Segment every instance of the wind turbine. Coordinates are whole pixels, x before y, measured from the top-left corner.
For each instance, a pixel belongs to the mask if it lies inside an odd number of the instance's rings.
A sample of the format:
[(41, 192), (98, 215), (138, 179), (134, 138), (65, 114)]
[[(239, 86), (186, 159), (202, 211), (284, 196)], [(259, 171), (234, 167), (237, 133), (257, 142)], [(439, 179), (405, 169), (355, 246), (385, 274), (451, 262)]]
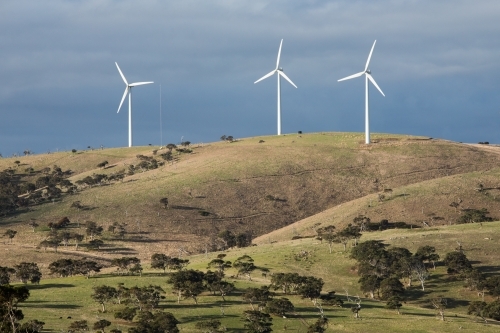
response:
[(275, 73), (277, 73), (277, 88), (277, 135), (281, 135), (281, 102), (280, 100), (281, 98), (280, 79), (282, 75), (290, 84), (292, 84), (296, 89), (297, 87), (286, 75), (283, 71), (283, 68), (279, 67), (281, 50), (283, 41), (282, 38), (280, 45), (277, 59), (276, 68), (272, 71), (253, 83), (255, 84), (271, 76)]
[(375, 39), (367, 60), (364, 71), (360, 72), (338, 80), (338, 82), (355, 78), (365, 75), (365, 143), (370, 144), (369, 118), (369, 106), (368, 102), (369, 90), (368, 81), (371, 81), (374, 86), (378, 89), (381, 94), (385, 97), (384, 93), (382, 91), (373, 78), (371, 72), (368, 68), (370, 61), (376, 43)]
[(129, 112), (128, 116), (129, 120), (129, 147), (132, 147), (132, 89), (133, 87), (142, 85), (151, 84), (155, 82), (141, 82), (131, 83), (129, 84), (126, 79), (116, 61), (115, 63), (117, 68), (122, 78), (126, 85), (125, 91), (121, 100), (117, 113), (119, 113), (119, 112), (124, 101), (128, 93), (129, 99)]

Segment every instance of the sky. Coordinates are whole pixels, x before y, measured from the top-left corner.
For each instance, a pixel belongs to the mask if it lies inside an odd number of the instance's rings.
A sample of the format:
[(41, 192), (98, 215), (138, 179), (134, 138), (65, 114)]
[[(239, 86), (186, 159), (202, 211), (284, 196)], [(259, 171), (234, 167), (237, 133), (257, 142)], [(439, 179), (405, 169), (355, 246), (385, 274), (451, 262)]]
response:
[(154, 84), (133, 88), (133, 145), (156, 145), (189, 141), (194, 143), (218, 141), (223, 134), (238, 138), (276, 134), (277, 81), (275, 76), (254, 84), (256, 80), (275, 68), (279, 44), (283, 40), (280, 65), (298, 89), (282, 79), (282, 133), (313, 132), (364, 132), (364, 78), (338, 82), (340, 78), (362, 71), (373, 43), (377, 39), (370, 65), (372, 75), (386, 96), (370, 86), (370, 128), (372, 132), (419, 135), (462, 142), (481, 142), (500, 143), (500, 23), (500, 0), (442, 0), (438, 1), (410, 0), (344, 0), (340, 1), (302, 0), (175, 1), (157, 0), (1, 0), (0, 5), (0, 152), (4, 158), (28, 150), (39, 153), (94, 147), (124, 147), (128, 145), (128, 103), (117, 113), (125, 87), (115, 65), (116, 61), (129, 82), (154, 81)]

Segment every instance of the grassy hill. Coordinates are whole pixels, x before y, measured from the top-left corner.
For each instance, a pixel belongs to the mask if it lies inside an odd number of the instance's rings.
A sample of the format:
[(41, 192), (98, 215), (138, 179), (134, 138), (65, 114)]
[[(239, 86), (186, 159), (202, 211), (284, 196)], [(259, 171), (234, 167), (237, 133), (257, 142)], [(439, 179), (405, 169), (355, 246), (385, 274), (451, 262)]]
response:
[[(34, 219), (42, 227), (67, 215), (75, 227), (86, 221), (94, 221), (106, 228), (114, 222), (127, 224), (128, 237), (125, 242), (115, 242), (118, 249), (109, 250), (110, 254), (128, 252), (148, 259), (153, 252), (177, 253), (182, 250), (191, 253), (204, 251), (215, 235), (224, 230), (249, 233), (257, 237), (333, 208), (333, 218), (344, 224), (351, 222), (353, 217), (363, 213), (376, 222), (380, 218), (416, 223), (429, 218), (429, 214), (444, 218), (434, 223), (448, 223), (459, 215), (448, 203), (462, 198), (462, 207), (488, 208), (494, 215), (497, 195), (493, 189), (479, 194), (473, 190), (480, 181), (488, 188), (498, 187), (499, 148), (484, 149), (475, 146), (421, 137), (375, 134), (372, 146), (363, 144), (362, 134), (348, 133), (317, 133), (311, 134), (247, 138), (231, 143), (223, 142), (193, 145), (191, 154), (178, 154), (176, 163), (168, 163), (158, 168), (128, 176), (123, 181), (83, 189), (72, 195), (63, 196), (61, 200), (32, 207), (27, 211), (0, 218), (0, 231), (9, 228), (20, 230), (14, 241), (26, 245), (36, 245), (45, 236), (41, 233), (28, 232), (27, 222)], [(153, 156), (154, 147), (134, 147), (45, 154), (0, 159), (0, 169), (13, 168), (20, 174), (30, 167), (37, 170), (57, 165), (63, 170), (72, 170), (70, 180), (74, 182), (92, 174), (111, 174), (139, 163), (138, 155)], [(392, 189), (383, 202), (378, 202), (377, 194), (385, 190)], [(171, 207), (165, 210), (158, 200), (167, 196)], [(74, 201), (80, 201), (87, 209), (80, 210), (70, 207)], [(110, 164), (104, 169), (96, 166), (105, 160)], [(348, 212), (342, 212), (346, 205), (356, 207)], [(33, 181), (40, 175), (36, 173), (31, 177)]]

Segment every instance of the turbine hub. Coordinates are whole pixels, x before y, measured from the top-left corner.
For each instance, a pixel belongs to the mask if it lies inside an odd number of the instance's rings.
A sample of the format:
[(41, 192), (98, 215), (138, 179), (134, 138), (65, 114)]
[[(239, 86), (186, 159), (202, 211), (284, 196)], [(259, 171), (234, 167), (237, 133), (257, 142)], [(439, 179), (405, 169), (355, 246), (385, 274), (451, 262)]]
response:
[(366, 72), (367, 74), (371, 74), (371, 70), (367, 69)]
[(279, 71), (283, 71), (283, 68), (281, 67), (278, 68)]

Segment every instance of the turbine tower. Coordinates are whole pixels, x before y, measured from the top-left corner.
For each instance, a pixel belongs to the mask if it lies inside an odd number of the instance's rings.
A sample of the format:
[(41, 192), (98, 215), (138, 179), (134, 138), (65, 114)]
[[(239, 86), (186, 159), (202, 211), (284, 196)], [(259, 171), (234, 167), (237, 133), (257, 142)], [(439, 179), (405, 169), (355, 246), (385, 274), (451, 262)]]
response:
[(375, 39), (367, 60), (364, 71), (360, 72), (338, 80), (338, 82), (355, 78), (365, 75), (365, 143), (370, 144), (369, 118), (369, 102), (368, 104), (369, 96), (369, 88), (368, 81), (371, 81), (374, 86), (378, 89), (381, 94), (385, 97), (384, 93), (382, 91), (373, 78), (371, 72), (368, 68), (370, 61), (376, 43)]
[(280, 79), (282, 75), (290, 84), (292, 84), (296, 89), (297, 87), (286, 75), (283, 71), (283, 68), (279, 67), (281, 50), (283, 41), (282, 38), (280, 45), (277, 59), (276, 68), (272, 71), (253, 83), (255, 84), (271, 76), (275, 73), (277, 73), (277, 129), (277, 135), (281, 135), (281, 90)]
[(129, 147), (132, 147), (132, 89), (133, 87), (142, 85), (151, 84), (155, 82), (141, 82), (131, 83), (129, 84), (126, 79), (116, 61), (115, 63), (117, 68), (122, 78), (126, 85), (125, 91), (121, 100), (117, 113), (119, 113), (119, 112), (124, 101), (128, 93), (129, 101), (129, 112), (128, 116), (129, 124), (128, 128), (129, 136)]

